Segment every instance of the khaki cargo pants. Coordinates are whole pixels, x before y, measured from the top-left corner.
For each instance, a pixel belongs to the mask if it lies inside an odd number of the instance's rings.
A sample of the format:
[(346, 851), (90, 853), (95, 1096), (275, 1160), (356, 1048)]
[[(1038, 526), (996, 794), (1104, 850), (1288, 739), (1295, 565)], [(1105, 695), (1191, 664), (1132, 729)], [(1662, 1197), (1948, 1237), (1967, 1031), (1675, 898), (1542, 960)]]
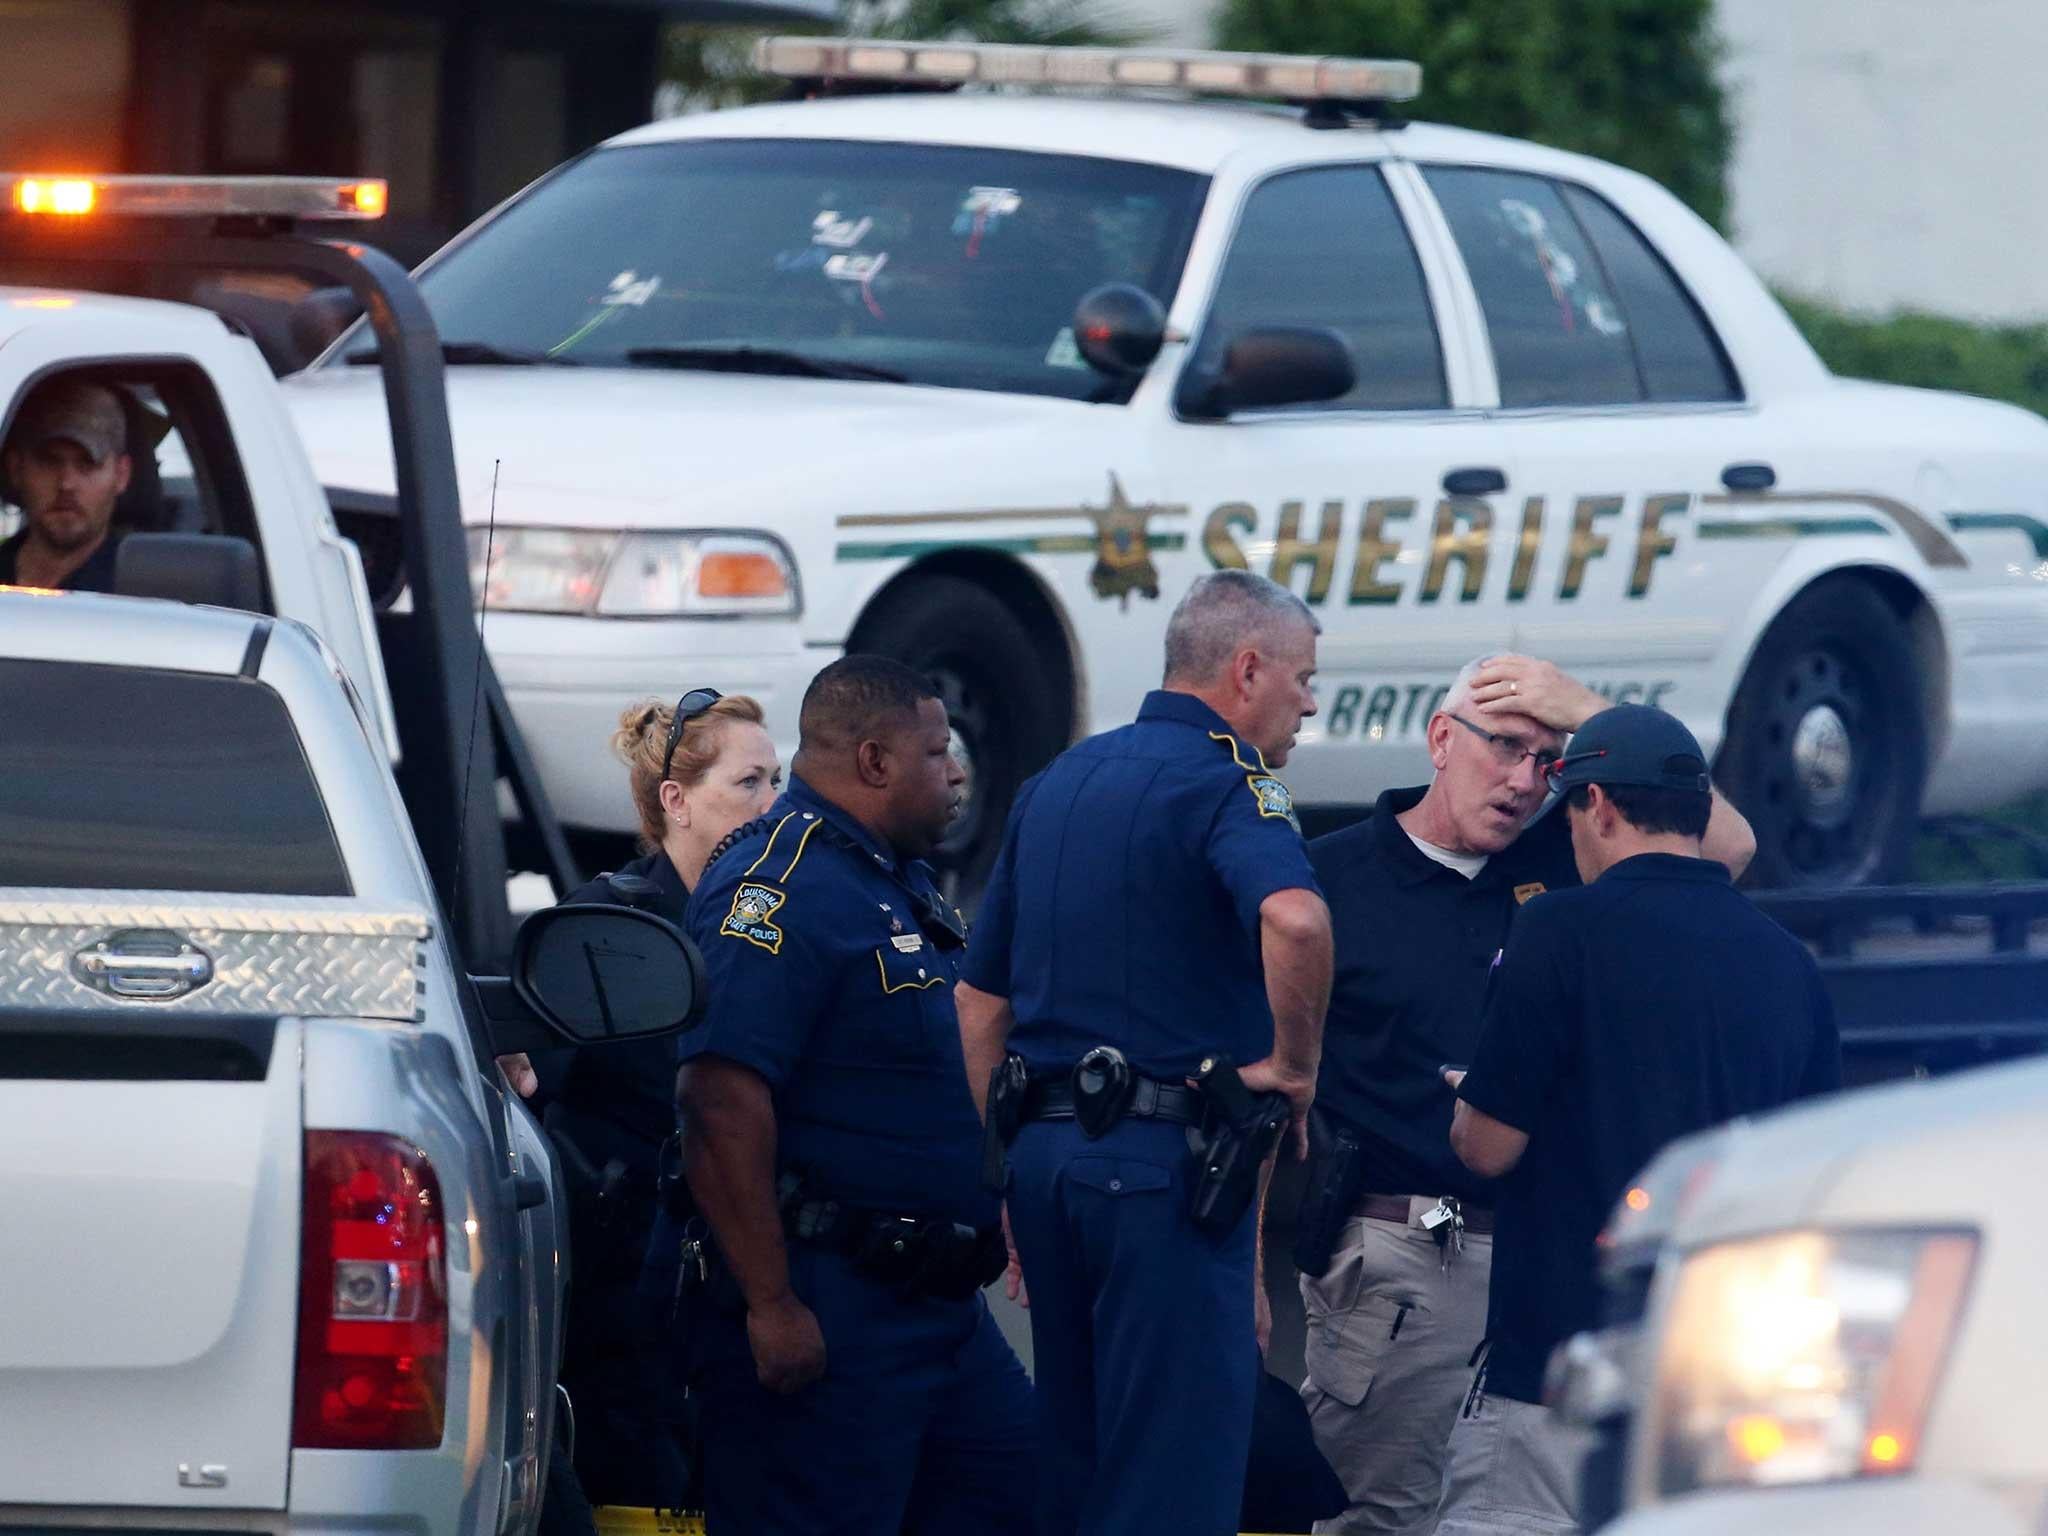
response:
[(1474, 1393), (1470, 1409), (1462, 1409), (1450, 1440), (1443, 1498), (1436, 1529), (1439, 1536), (1578, 1536), (1579, 1477), (1594, 1438), (1593, 1432), (1562, 1420), (1553, 1410), (1532, 1403), (1480, 1393)]
[(1345, 1515), (1316, 1525), (1317, 1532), (1398, 1532), (1426, 1536), (1435, 1529), (1447, 1440), (1473, 1379), (1474, 1356), (1485, 1334), (1492, 1237), (1465, 1233), (1462, 1252), (1445, 1253), (1416, 1222), (1436, 1201), (1416, 1199), (1408, 1225), (1356, 1217), (1345, 1228), (1328, 1274), (1300, 1279), (1308, 1320), (1304, 1396), (1318, 1445), (1340, 1478), (1351, 1501)]

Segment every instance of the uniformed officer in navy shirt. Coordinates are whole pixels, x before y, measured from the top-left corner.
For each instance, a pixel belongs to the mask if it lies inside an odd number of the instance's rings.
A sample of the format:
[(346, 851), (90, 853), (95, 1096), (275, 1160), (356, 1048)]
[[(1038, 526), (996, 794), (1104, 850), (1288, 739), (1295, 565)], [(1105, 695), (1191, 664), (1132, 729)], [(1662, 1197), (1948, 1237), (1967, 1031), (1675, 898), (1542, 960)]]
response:
[[(1506, 654), (1466, 665), (1428, 719), (1425, 735), (1434, 775), (1428, 786), (1387, 791), (1367, 819), (1310, 843), (1310, 858), (1333, 915), (1335, 974), (1317, 1097), (1315, 1147), (1295, 1248), (1307, 1318), (1305, 1398), (1318, 1445), (1344, 1483), (1349, 1507), (1323, 1531), (1427, 1534), (1435, 1523), (1446, 1443), (1485, 1331), (1494, 1213), (1491, 1183), (1463, 1167), (1448, 1146), (1453, 1097), (1438, 1075), (1441, 1065), (1471, 1060), (1488, 978), (1518, 912), (1538, 896), (1579, 885), (1566, 818), (1548, 795), (1542, 769), (1565, 749), (1566, 734), (1608, 706), (1599, 694), (1546, 661)], [(1717, 796), (1707, 853), (1741, 871), (1755, 848), (1747, 823)]]
[[(1009, 1047), (1032, 1074), (1010, 1155), (1009, 1215), (1029, 1289), (1039, 1410), (1041, 1531), (1222, 1536), (1237, 1527), (1259, 1365), (1255, 1214), (1219, 1238), (1203, 1235), (1190, 1220), (1189, 1078), (1212, 1053), (1227, 1053), (1252, 1089), (1286, 1094), (1299, 1127), (1311, 1100), (1329, 979), (1331, 931), (1279, 769), (1309, 714), (1318, 625), (1300, 599), (1266, 578), (1228, 570), (1197, 580), (1168, 623), (1164, 687), (1146, 696), (1136, 722), (1071, 748), (1019, 793), (958, 991), (969, 1078), (980, 1095)], [(1077, 1063), (1102, 1046), (1119, 1053), (1133, 1080), (1119, 1118), (1084, 1129), (1073, 1106)]]
[(1030, 1384), (979, 1293), (1004, 1268), (999, 1205), (980, 1185), (981, 1127), (966, 1083), (952, 993), (964, 932), (923, 862), (957, 811), (964, 773), (951, 754), (946, 710), (928, 680), (882, 657), (851, 655), (823, 669), (805, 694), (790, 786), (768, 813), (713, 859), (689, 900), (688, 927), (706, 961), (709, 1013), (680, 1043), (685, 1175), (730, 1281), (708, 1287), (687, 1320), (687, 1351), (700, 1401), (708, 1528), (737, 1536), (885, 1536), (1025, 1531), (1031, 1515)]
[(1662, 711), (1631, 703), (1601, 712), (1577, 733), (1557, 768), (1582, 887), (1536, 899), (1519, 915), (1491, 993), (1470, 1070), (1460, 1076), (1450, 1142), (1467, 1169), (1499, 1180), (1487, 1359), (1450, 1438), (1438, 1536), (1507, 1530), (1574, 1531), (1584, 1434), (1539, 1405), (1545, 1365), (1558, 1342), (1599, 1322), (1595, 1238), (1633, 1176), (1671, 1140), (1840, 1086), (1840, 1045), (1828, 997), (1809, 951), (1733, 889), (1727, 868), (1702, 856), (1710, 804), (1705, 757), (1685, 725)]

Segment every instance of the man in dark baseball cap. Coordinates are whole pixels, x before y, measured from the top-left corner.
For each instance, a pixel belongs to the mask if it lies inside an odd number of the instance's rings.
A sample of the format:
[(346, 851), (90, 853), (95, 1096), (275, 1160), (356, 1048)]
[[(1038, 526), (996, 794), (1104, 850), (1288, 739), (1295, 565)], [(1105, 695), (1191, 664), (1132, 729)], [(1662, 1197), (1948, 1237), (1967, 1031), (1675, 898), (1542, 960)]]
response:
[(94, 591), (113, 591), (115, 538), (111, 533), (113, 510), (133, 474), (124, 414), (117, 398), (107, 387), (65, 375), (38, 386), (23, 403), (0, 458), (10, 499), (20, 507), (25, 521), (20, 531), (0, 545), (0, 584)]
[(1734, 890), (1727, 868), (1701, 853), (1710, 807), (1707, 763), (1695, 737), (1676, 717), (1646, 705), (1618, 705), (1591, 717), (1549, 771), (1561, 788), (1582, 886), (1537, 897), (1521, 911), (1497, 968), (1469, 1071), (1444, 1073), (1459, 1097), (1450, 1137), (1458, 1158), (1476, 1174), (1499, 1181), (1485, 1361), (1450, 1439), (1436, 1536), (1514, 1529), (1564, 1533), (1576, 1528), (1578, 1474), (1587, 1436), (1540, 1404), (1549, 1354), (1570, 1335), (1599, 1325), (1594, 1240), (1633, 1176), (1666, 1144), (1692, 1132), (1840, 1086), (1839, 1041), (1828, 997), (1809, 951)]

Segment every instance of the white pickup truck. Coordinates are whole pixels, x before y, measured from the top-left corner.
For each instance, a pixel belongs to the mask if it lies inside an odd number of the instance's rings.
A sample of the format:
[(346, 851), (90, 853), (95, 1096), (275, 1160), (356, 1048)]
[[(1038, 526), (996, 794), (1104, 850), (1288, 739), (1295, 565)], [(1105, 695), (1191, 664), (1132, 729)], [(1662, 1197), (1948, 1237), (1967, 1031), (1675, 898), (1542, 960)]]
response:
[[(0, 287), (0, 442), (34, 386), (64, 374), (114, 389), (128, 416), (134, 482), (116, 510), (115, 596), (0, 588), (0, 1276), (0, 1529), (400, 1530), (437, 1536), (529, 1536), (538, 1524), (555, 1414), (567, 1224), (546, 1141), (495, 1071), (494, 1054), (680, 1028), (697, 990), (688, 942), (644, 913), (557, 907), (510, 931), (492, 766), (517, 740), (489, 721), (490, 680), (469, 608), (435, 337), (403, 272), (378, 252), (295, 237), (289, 219), (359, 189), (315, 182), (117, 178), (66, 185), (65, 201), (101, 214), (54, 231), (0, 213), (0, 278), (65, 286)], [(374, 622), (356, 546), (340, 536), (255, 346), (202, 309), (75, 288), (86, 281), (153, 291), (190, 270), (295, 269), (363, 292), (389, 339), (394, 449), (407, 495), (391, 527), (409, 601)], [(627, 1000), (599, 975), (615, 955), (651, 984)], [(27, 205), (22, 178), (0, 175), (0, 196)], [(151, 214), (217, 214), (164, 227)]]
[(599, 1034), (586, 950), (621, 952), (676, 973), (660, 988), (609, 998), (608, 1032), (651, 1034), (682, 1025), (693, 1000), (688, 942), (646, 915), (612, 908), (561, 908), (528, 921), (510, 980), (471, 979), (451, 945), (381, 744), (330, 650), (292, 621), (162, 601), (0, 589), (0, 1170), (0, 1528), (331, 1530), (517, 1536), (535, 1530), (553, 1417), (565, 1258), (554, 1171), (543, 1138), (495, 1069), (494, 1053), (534, 1043), (540, 1019), (573, 1040)]

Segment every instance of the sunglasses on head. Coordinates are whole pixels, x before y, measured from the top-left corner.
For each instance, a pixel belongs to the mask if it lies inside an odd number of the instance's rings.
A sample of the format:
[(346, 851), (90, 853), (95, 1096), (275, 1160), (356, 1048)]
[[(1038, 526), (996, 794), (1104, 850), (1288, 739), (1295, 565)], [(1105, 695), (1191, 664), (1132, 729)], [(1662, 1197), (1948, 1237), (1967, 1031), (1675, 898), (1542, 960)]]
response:
[(709, 711), (724, 696), (716, 689), (700, 688), (684, 693), (677, 702), (671, 726), (668, 733), (661, 771), (660, 780), (665, 780), (669, 777), (674, 756), (689, 721)]

